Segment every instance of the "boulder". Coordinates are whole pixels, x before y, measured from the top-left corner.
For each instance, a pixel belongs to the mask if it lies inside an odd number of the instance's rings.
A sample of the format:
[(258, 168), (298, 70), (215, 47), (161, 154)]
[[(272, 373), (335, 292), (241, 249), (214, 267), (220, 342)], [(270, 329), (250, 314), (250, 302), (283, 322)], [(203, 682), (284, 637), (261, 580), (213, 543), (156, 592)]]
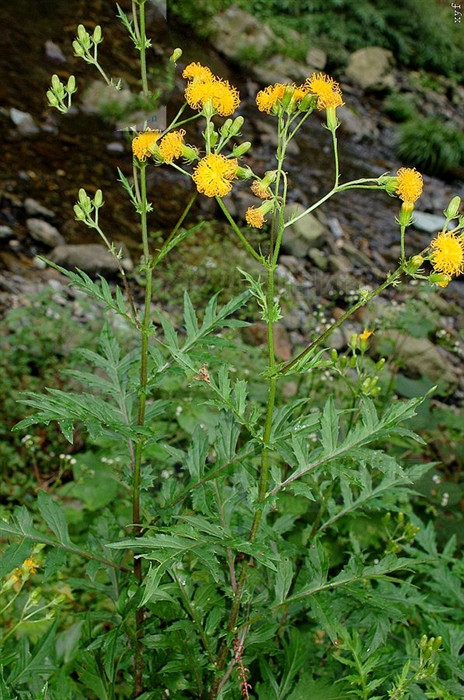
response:
[[(50, 260), (63, 267), (70, 269), (77, 268), (89, 274), (98, 274), (107, 275), (116, 274), (118, 271), (117, 263), (114, 257), (105, 246), (98, 244), (75, 244), (71, 245), (58, 245), (50, 254)], [(133, 269), (133, 262), (126, 253), (120, 261), (124, 270), (128, 272)], [(116, 250), (120, 247), (125, 248), (121, 244), (115, 243)]]
[[(424, 212), (414, 211), (413, 216), (413, 226), (418, 230), (426, 233), (435, 235), (437, 233), (442, 230), (445, 220), (443, 215), (436, 215)], [(449, 229), (453, 228), (451, 221), (448, 225)]]
[[(325, 227), (312, 213), (308, 213), (289, 227), (284, 234), (282, 245), (282, 252), (299, 258), (308, 257), (311, 250), (319, 246), (322, 242), (326, 233)], [(298, 216), (305, 211), (305, 207), (299, 204), (292, 204), (286, 206), (285, 219), (289, 220), (294, 216)]]
[(308, 49), (305, 60), (307, 67), (308, 67), (317, 71), (321, 71), (325, 68), (327, 61), (327, 54), (321, 49), (314, 47)]
[(61, 245), (65, 243), (64, 239), (59, 232), (58, 229), (47, 222), (37, 218), (30, 218), (26, 220), (26, 225), (31, 236), (35, 240), (51, 248)]
[(391, 70), (393, 63), (393, 55), (391, 51), (378, 47), (366, 47), (358, 50), (351, 54), (346, 71), (346, 75), (354, 84), (359, 86), (364, 90), (370, 90), (379, 91), (392, 88), (394, 87), (394, 78)]
[(276, 42), (277, 38), (273, 31), (266, 25), (262, 23), (249, 13), (236, 7), (232, 6), (215, 16), (211, 21), (211, 26), (214, 34), (211, 42), (215, 49), (231, 60), (238, 60), (250, 49), (257, 52), (263, 52), (272, 44)]

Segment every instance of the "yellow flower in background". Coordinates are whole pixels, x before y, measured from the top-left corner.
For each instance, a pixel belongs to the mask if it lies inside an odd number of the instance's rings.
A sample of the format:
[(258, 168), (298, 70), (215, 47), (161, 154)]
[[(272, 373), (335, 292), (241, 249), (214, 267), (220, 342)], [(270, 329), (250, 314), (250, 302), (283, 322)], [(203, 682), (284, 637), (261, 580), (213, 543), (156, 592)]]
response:
[(259, 92), (256, 97), (256, 102), (259, 110), (266, 112), (269, 114), (274, 106), (282, 99), (288, 86), (281, 83), (275, 83), (275, 84), (268, 86)]
[(194, 62), (186, 66), (182, 74), (183, 77), (189, 80), (197, 80), (204, 81), (213, 78), (213, 73), (209, 68), (204, 66), (197, 62)]
[(222, 197), (228, 194), (232, 188), (232, 180), (237, 179), (237, 172), (238, 162), (236, 158), (229, 159), (219, 154), (209, 154), (200, 160), (192, 176), (199, 192), (209, 197), (213, 197), (217, 196)]
[(317, 108), (320, 110), (330, 108), (335, 108), (343, 105), (342, 93), (339, 84), (332, 78), (322, 73), (314, 73), (311, 77), (306, 80), (305, 87), (311, 92), (317, 96)]
[(167, 163), (171, 163), (176, 158), (180, 157), (182, 154), (184, 145), (183, 140), (186, 131), (181, 129), (182, 130), (170, 132), (163, 137), (159, 143), (158, 146), (159, 151), (163, 159)]
[(195, 79), (189, 82), (185, 90), (185, 98), (187, 102), (192, 109), (202, 109), (210, 102), (215, 111), (222, 116), (229, 116), (238, 108), (240, 101), (239, 94), (236, 88), (230, 85), (229, 81), (218, 79), (213, 76), (204, 80)]
[[(452, 232), (448, 231), (442, 231), (432, 241), (430, 245), (431, 251), (430, 260), (435, 272), (439, 272), (451, 276), (458, 276), (464, 272), (464, 243), (463, 239)], [(445, 283), (440, 286), (446, 286)]]
[(147, 160), (145, 159), (151, 155), (150, 149), (159, 139), (162, 132), (158, 130), (148, 130), (137, 135), (132, 142), (132, 150), (134, 155), (141, 161)]
[(395, 192), (403, 202), (411, 204), (415, 203), (417, 199), (421, 196), (423, 189), (423, 179), (421, 174), (414, 168), (400, 168), (396, 174), (397, 184)]
[(359, 336), (360, 341), (364, 342), (367, 341), (370, 336), (374, 334), (374, 330), (372, 330), (364, 329), (364, 330)]

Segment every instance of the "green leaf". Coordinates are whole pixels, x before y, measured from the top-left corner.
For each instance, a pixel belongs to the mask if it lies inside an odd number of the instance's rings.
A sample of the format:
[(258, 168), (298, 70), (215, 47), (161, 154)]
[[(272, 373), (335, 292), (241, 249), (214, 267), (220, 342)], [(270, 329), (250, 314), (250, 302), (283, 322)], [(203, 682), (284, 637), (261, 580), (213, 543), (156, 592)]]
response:
[(0, 578), (2, 578), (13, 571), (15, 568), (20, 567), (23, 563), (31, 554), (33, 545), (30, 541), (23, 541), (25, 540), (15, 543), (9, 546), (4, 552), (0, 560)]
[(41, 514), (46, 523), (56, 536), (59, 542), (67, 546), (72, 544), (69, 536), (67, 523), (64, 514), (61, 509), (48, 493), (41, 490), (38, 493), (37, 502)]
[(293, 568), (292, 561), (287, 557), (282, 557), (281, 561), (278, 564), (275, 585), (275, 594), (277, 603), (283, 603), (293, 580)]
[(184, 323), (187, 335), (187, 343), (197, 337), (199, 328), (197, 319), (194, 308), (187, 290), (184, 290)]
[(19, 661), (12, 671), (8, 679), (9, 683), (20, 684), (18, 683), (26, 682), (28, 678), (37, 674), (48, 672), (53, 669), (51, 660), (54, 656), (57, 621), (55, 620), (50, 626), (42, 638), (35, 646), (32, 653), (30, 653), (26, 637), (21, 643)]

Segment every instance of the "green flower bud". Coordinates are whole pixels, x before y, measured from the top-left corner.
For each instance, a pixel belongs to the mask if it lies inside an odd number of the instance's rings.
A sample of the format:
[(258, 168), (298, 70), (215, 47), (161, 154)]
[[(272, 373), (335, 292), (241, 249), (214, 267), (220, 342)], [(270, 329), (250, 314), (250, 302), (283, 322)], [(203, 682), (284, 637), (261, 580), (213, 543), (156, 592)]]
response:
[(182, 49), (178, 48), (176, 48), (173, 52), (169, 59), (172, 63), (176, 64), (177, 61), (181, 58), (182, 54)]
[(245, 180), (254, 177), (254, 173), (253, 172), (249, 166), (238, 166), (236, 172), (237, 177), (240, 179)]
[(79, 57), (83, 57), (85, 55), (85, 51), (81, 44), (77, 40), (73, 40), (72, 45), (74, 50), (74, 54)]
[(93, 36), (93, 42), (96, 44), (100, 43), (103, 41), (102, 34), (102, 30), (100, 25), (96, 25), (94, 29)]
[(66, 88), (69, 94), (72, 94), (77, 91), (76, 84), (76, 80), (74, 75), (70, 75), (68, 79), (67, 86)]
[(401, 226), (409, 226), (412, 222), (412, 216), (414, 209), (414, 204), (409, 202), (403, 202), (401, 207), (399, 216), (398, 221)]
[(242, 142), (244, 143), (238, 145), (233, 148), (233, 155), (238, 158), (244, 155), (248, 152), (252, 145), (251, 142)]
[(91, 210), (92, 206), (90, 197), (87, 195), (86, 191), (82, 188), (80, 188), (79, 191), (78, 196), (79, 204), (85, 213), (89, 213)]
[(98, 208), (102, 206), (103, 204), (103, 197), (102, 190), (98, 188), (95, 194), (93, 202), (95, 207)]
[(458, 196), (454, 196), (451, 200), (448, 206), (444, 211), (444, 214), (447, 219), (452, 219), (456, 218), (459, 212), (460, 207), (461, 203), (461, 198)]
[(53, 90), (56, 90), (61, 86), (61, 82), (58, 76), (59, 75), (53, 74), (51, 78), (51, 86)]
[(57, 107), (59, 105), (59, 101), (58, 99), (52, 90), (48, 90), (46, 93), (49, 105), (53, 107)]
[(77, 28), (77, 35), (80, 40), (84, 40), (87, 36), (88, 38), (88, 33), (84, 26), (85, 25), (79, 24)]
[(231, 126), (233, 122), (232, 119), (228, 118), (224, 123), (220, 129), (220, 132), (221, 136), (225, 137), (229, 135)]
[(244, 118), (241, 116), (237, 116), (234, 120), (231, 127), (230, 128), (230, 134), (233, 135), (238, 135), (242, 127), (244, 122)]
[(317, 102), (317, 96), (311, 94), (307, 94), (300, 102), (298, 107), (299, 111), (304, 112), (311, 112), (315, 109)]
[(451, 281), (451, 277), (445, 273), (431, 273), (428, 279), (430, 284), (436, 284), (441, 287), (446, 287), (449, 283)]
[(75, 215), (76, 220), (83, 221), (87, 218), (85, 213), (79, 204), (75, 204), (73, 207)]

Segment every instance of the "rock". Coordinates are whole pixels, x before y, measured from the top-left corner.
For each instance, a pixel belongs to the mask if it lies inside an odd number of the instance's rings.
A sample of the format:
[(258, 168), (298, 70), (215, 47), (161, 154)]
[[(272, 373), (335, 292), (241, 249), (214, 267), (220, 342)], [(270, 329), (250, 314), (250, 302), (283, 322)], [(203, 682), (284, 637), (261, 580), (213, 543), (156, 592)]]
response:
[(24, 206), (27, 214), (31, 217), (41, 216), (47, 218), (52, 219), (56, 218), (54, 212), (48, 209), (34, 199), (32, 198), (27, 198), (24, 202)]
[(47, 222), (36, 218), (30, 218), (26, 220), (26, 225), (32, 238), (37, 241), (51, 248), (61, 245), (65, 243), (64, 239), (56, 228)]
[(374, 119), (361, 115), (345, 104), (337, 109), (337, 115), (340, 122), (340, 130), (345, 133), (351, 136), (355, 142), (359, 142), (365, 138), (369, 138), (372, 139), (378, 136), (378, 129)]
[[(118, 267), (114, 257), (105, 246), (98, 244), (80, 244), (66, 245), (56, 246), (49, 256), (51, 261), (59, 265), (69, 269), (78, 268), (90, 274), (114, 274), (118, 272)], [(133, 263), (126, 252), (121, 260), (122, 268), (129, 273), (133, 268)], [(121, 244), (115, 243), (116, 249), (119, 247), (125, 248)]]
[(29, 136), (36, 135), (40, 131), (39, 127), (35, 123), (33, 117), (29, 113), (21, 111), (15, 108), (10, 108), (10, 119), (15, 125), (20, 135), (25, 136)]
[(4, 240), (8, 238), (11, 238), (14, 234), (14, 233), (13, 229), (6, 225), (0, 225), (0, 240)]
[(391, 69), (393, 62), (393, 55), (391, 51), (378, 47), (366, 47), (358, 50), (351, 54), (346, 71), (347, 77), (355, 84), (359, 86), (364, 90), (373, 90), (378, 91), (388, 89), (394, 87), (394, 79)]
[[(419, 211), (414, 211), (413, 216), (413, 227), (420, 231), (431, 234), (435, 234), (442, 230), (445, 220), (443, 215), (441, 216)], [(449, 229), (453, 228), (451, 221), (448, 225)]]
[(44, 47), (45, 49), (45, 53), (47, 58), (58, 63), (66, 63), (67, 60), (62, 51), (60, 47), (51, 40), (47, 40)]
[(262, 23), (249, 13), (236, 7), (232, 6), (226, 10), (212, 18), (211, 25), (214, 35), (211, 42), (215, 49), (228, 58), (237, 61), (250, 49), (259, 53), (265, 51), (269, 46), (277, 41), (277, 37), (267, 25)]
[(385, 345), (393, 344), (395, 357), (403, 364), (407, 373), (416, 377), (425, 377), (448, 389), (456, 386), (458, 376), (453, 364), (443, 349), (434, 345), (428, 338), (416, 338), (389, 328), (387, 337), (376, 337), (372, 345), (376, 348), (382, 346), (381, 353), (385, 353)]
[(308, 257), (314, 264), (318, 268), (323, 271), (327, 269), (329, 264), (329, 260), (324, 252), (317, 248), (311, 248), (308, 253)]
[(80, 109), (86, 114), (101, 114), (108, 105), (113, 105), (118, 109), (114, 110), (119, 113), (125, 109), (128, 109), (133, 99), (131, 91), (127, 88), (123, 88), (119, 90), (112, 86), (107, 85), (106, 83), (100, 80), (94, 80), (82, 94)]
[(119, 141), (110, 141), (106, 146), (106, 150), (110, 153), (114, 153), (118, 154), (123, 153), (125, 149), (123, 143)]
[[(326, 233), (324, 225), (310, 212), (290, 226), (285, 232), (282, 244), (282, 251), (290, 255), (300, 258), (307, 257), (311, 249), (316, 247), (321, 244)], [(298, 216), (306, 210), (301, 204), (291, 204), (286, 207), (285, 217), (288, 221), (293, 216)]]
[(259, 82), (265, 85), (276, 83), (303, 83), (308, 76), (308, 71), (306, 67), (301, 65), (301, 63), (290, 58), (276, 54), (269, 60), (264, 63), (264, 66), (257, 66), (253, 68), (253, 73)]
[(321, 49), (314, 47), (308, 49), (305, 60), (307, 66), (316, 70), (322, 71), (325, 67), (327, 62), (327, 54)]

